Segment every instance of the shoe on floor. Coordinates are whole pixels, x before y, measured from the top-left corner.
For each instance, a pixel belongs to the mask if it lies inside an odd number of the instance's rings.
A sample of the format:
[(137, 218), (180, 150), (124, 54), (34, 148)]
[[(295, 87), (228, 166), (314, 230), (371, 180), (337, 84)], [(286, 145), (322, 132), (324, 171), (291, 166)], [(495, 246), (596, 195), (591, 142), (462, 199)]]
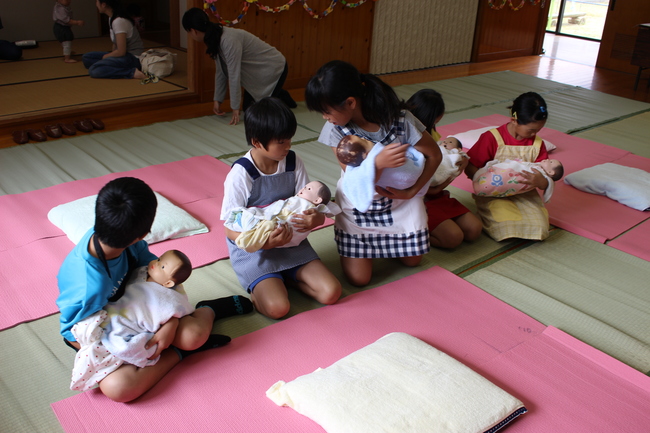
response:
[(71, 124), (59, 123), (58, 125), (61, 129), (63, 133), (63, 134), (71, 136), (72, 135), (76, 135), (76, 130), (75, 126)]
[(47, 140), (47, 136), (46, 135), (42, 130), (38, 129), (28, 129), (27, 132), (29, 136), (30, 139), (34, 141), (42, 142)]
[(62, 136), (63, 132), (60, 126), (58, 125), (46, 125), (44, 129), (47, 135), (52, 138), (59, 138)]
[(14, 142), (18, 144), (24, 144), (28, 142), (29, 141), (29, 137), (27, 131), (23, 130), (18, 130), (20, 131), (15, 131), (12, 133)]
[(87, 133), (91, 132), (94, 130), (92, 125), (88, 120), (84, 119), (85, 120), (75, 120), (73, 123), (77, 130)]
[(92, 125), (93, 129), (98, 130), (103, 130), (105, 127), (104, 123), (101, 120), (92, 118), (86, 118), (88, 119), (83, 119), (88, 122)]

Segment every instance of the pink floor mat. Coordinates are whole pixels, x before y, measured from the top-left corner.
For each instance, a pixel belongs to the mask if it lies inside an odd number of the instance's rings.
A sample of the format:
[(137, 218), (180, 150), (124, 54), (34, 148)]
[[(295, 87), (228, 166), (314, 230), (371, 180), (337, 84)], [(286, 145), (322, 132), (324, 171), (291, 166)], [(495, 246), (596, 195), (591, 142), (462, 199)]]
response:
[(3, 288), (3, 301), (0, 305), (0, 330), (23, 322), (32, 320), (58, 312), (55, 302), (58, 292), (56, 275), (62, 262), (74, 245), (63, 233), (47, 219), (47, 213), (54, 206), (97, 193), (101, 187), (114, 178), (125, 176), (139, 177), (175, 204), (181, 207), (208, 226), (210, 232), (180, 239), (165, 241), (151, 246), (152, 253), (159, 254), (172, 248), (184, 251), (196, 267), (227, 257), (228, 253), (224, 240), (223, 223), (218, 219), (223, 195), (223, 183), (230, 167), (209, 155), (165, 164), (151, 166), (136, 170), (66, 183), (43, 189), (25, 193), (0, 197), (0, 219), (8, 230), (0, 231), (0, 284)]
[(51, 404), (65, 432), (132, 431), (157, 433), (164, 431), (275, 432), (323, 432), (318, 425), (288, 408), (278, 407), (265, 396), (266, 390), (278, 380), (288, 381), (330, 364), (390, 332), (406, 332), (453, 356), (523, 401), (530, 411), (507, 428), (513, 432), (550, 432), (643, 431), (650, 422), (650, 378), (553, 328), (549, 328), (442, 268), (435, 267), (386, 285), (348, 296), (336, 304), (305, 312), (257, 331), (234, 339), (228, 346), (194, 355), (186, 359), (148, 393), (135, 402), (128, 404), (113, 403), (94, 390)]
[[(646, 219), (648, 215), (623, 205), (606, 197), (582, 192), (560, 181), (555, 183), (555, 189), (552, 199), (546, 206), (549, 212), (551, 224), (584, 237), (603, 243), (618, 236)], [(559, 160), (563, 163), (566, 175), (585, 168), (608, 162), (617, 162), (631, 154), (627, 151), (550, 129), (544, 128), (540, 133), (541, 137), (556, 145), (557, 149), (550, 154), (551, 157)], [(501, 115), (492, 115), (476, 119), (465, 120), (441, 127), (439, 131), (443, 137), (454, 134), (487, 126), (500, 125), (508, 121), (508, 117)], [(460, 175), (451, 185), (469, 192), (473, 191), (471, 181), (464, 175)]]

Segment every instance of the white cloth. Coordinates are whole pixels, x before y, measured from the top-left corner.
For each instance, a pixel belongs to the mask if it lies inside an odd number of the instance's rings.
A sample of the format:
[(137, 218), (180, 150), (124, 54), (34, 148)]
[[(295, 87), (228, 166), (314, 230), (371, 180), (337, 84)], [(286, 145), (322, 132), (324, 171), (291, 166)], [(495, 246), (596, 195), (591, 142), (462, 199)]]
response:
[(270, 205), (265, 207), (239, 207), (232, 210), (224, 225), (231, 230), (242, 233), (258, 229), (260, 221), (274, 221), (273, 228), (280, 224), (289, 224), (293, 230), (291, 241), (280, 247), (283, 248), (297, 246), (308, 236), (309, 232), (298, 232), (291, 222), (291, 218), (295, 215), (300, 214), (306, 210), (313, 208), (331, 218), (342, 211), (335, 203), (331, 202), (326, 205), (324, 204), (315, 205), (309, 201), (296, 195), (284, 200), (277, 200)]
[(104, 378), (121, 366), (125, 362), (120, 359), (109, 352), (100, 341), (104, 331), (101, 325), (107, 317), (106, 311), (100, 309), (100, 311), (78, 322), (72, 327), (71, 331), (76, 340), (81, 346), (80, 350), (76, 353), (72, 374), (70, 389), (77, 391), (85, 391), (94, 387)]
[[(366, 212), (370, 206), (375, 195), (375, 180), (376, 169), (375, 160), (377, 156), (385, 146), (379, 144), (375, 144), (362, 163), (356, 167), (348, 166), (342, 183), (343, 190), (350, 201), (359, 212)], [(406, 163), (399, 167), (384, 169), (380, 178), (376, 183), (376, 185), (386, 188), (386, 186), (401, 190), (409, 188), (416, 182), (423, 172), (425, 160), (424, 155), (411, 145), (407, 145), (406, 158)]]
[(183, 290), (182, 285), (178, 285), (173, 288), (168, 288), (153, 282), (147, 282), (147, 267), (142, 267), (137, 269), (131, 280), (127, 285), (124, 295), (115, 302), (109, 302), (105, 308), (108, 314), (108, 318), (104, 326), (105, 331), (101, 338), (102, 343), (112, 354), (129, 363), (141, 367), (154, 365), (160, 358), (148, 359), (156, 350), (156, 345), (146, 350), (145, 346), (159, 327), (173, 317), (179, 318), (192, 313), (194, 309)]
[(477, 433), (484, 432), (525, 412), (523, 403), (458, 361), (420, 340), (405, 333), (392, 333), (334, 363), (328, 367), (300, 377), (288, 383), (279, 381), (266, 392), (267, 397), (278, 405), (288, 406), (315, 421), (329, 433), (356, 433), (397, 432), (404, 433), (439, 432), (443, 433), (470, 432)]
[(604, 195), (636, 210), (645, 211), (650, 209), (650, 173), (643, 170), (612, 163), (604, 163), (572, 173), (565, 177), (564, 182), (582, 191), (600, 195)]
[(433, 176), (430, 185), (435, 186), (441, 184), (452, 176), (455, 178), (460, 174), (460, 170), (456, 163), (462, 162), (463, 157), (467, 157), (466, 153), (458, 149), (449, 149), (439, 145), (442, 155), (442, 159)]

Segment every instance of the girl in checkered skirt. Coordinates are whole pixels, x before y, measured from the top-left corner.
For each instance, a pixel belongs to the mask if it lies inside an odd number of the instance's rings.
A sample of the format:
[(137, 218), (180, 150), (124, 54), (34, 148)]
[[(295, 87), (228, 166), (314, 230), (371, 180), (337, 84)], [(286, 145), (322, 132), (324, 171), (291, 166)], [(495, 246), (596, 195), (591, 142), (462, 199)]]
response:
[(430, 249), (426, 213), (422, 198), (427, 189), (430, 180), (442, 158), (439, 148), (424, 126), (408, 111), (390, 86), (371, 74), (362, 74), (351, 64), (341, 61), (332, 61), (322, 66), (306, 86), (306, 102), (309, 110), (320, 112), (327, 121), (320, 134), (319, 141), (331, 147), (335, 154), (337, 145), (344, 135), (354, 134), (385, 146), (374, 161), (380, 177), (382, 169), (402, 166), (405, 162), (406, 144), (412, 145), (425, 156), (424, 172), (413, 186), (404, 190), (376, 187), (376, 193), (369, 209), (362, 213), (353, 207), (341, 187), (346, 167), (341, 164), (342, 173), (337, 186), (336, 201), (343, 211), (336, 217), (335, 236), (343, 270), (349, 281), (354, 285), (361, 286), (368, 284), (372, 276), (372, 258), (398, 258), (407, 266), (416, 266)]

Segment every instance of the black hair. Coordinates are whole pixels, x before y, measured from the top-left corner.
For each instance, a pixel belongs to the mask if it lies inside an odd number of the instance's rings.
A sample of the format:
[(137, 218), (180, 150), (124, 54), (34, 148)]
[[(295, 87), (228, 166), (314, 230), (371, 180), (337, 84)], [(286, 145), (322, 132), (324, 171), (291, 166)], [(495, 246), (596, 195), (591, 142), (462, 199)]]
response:
[(439, 118), (445, 113), (445, 105), (442, 97), (440, 93), (432, 89), (421, 89), (415, 93), (407, 100), (406, 104), (411, 112), (425, 127), (428, 132), (436, 131), (435, 122)]
[(192, 265), (190, 259), (182, 252), (178, 250), (170, 250), (181, 262), (181, 264), (171, 277), (172, 281), (177, 285), (184, 282), (188, 279), (192, 272)]
[(207, 47), (206, 53), (212, 58), (215, 59), (219, 56), (221, 36), (223, 32), (223, 28), (221, 24), (210, 21), (210, 20), (206, 12), (200, 8), (194, 7), (186, 11), (183, 16), (182, 21), (183, 28), (188, 32), (193, 29), (205, 33), (204, 42)]
[(550, 176), (552, 180), (557, 181), (559, 181), (564, 175), (564, 169), (562, 164), (561, 164), (554, 170), (554, 174), (551, 176)]
[(289, 140), (295, 135), (297, 128), (297, 122), (294, 113), (279, 99), (272, 97), (265, 97), (256, 102), (246, 109), (244, 113), (244, 119), (246, 139), (249, 145), (253, 146), (252, 141), (255, 140), (259, 141), (266, 150), (269, 141), (276, 140)]
[(514, 117), (519, 125), (526, 125), (532, 122), (548, 120), (548, 109), (545, 100), (538, 94), (534, 92), (528, 92), (520, 95), (514, 100), (513, 105), (509, 107), (512, 117)]
[(321, 113), (328, 113), (330, 109), (336, 109), (342, 106), (349, 97), (355, 97), (360, 101), (363, 118), (367, 121), (387, 128), (391, 127), (395, 119), (399, 117), (401, 109), (406, 108), (405, 104), (399, 99), (392, 88), (377, 77), (371, 74), (361, 74), (353, 64), (338, 60), (334, 60), (323, 65), (309, 81), (305, 90), (305, 98), (306, 104), (310, 111), (315, 111)]
[(108, 20), (112, 23), (116, 18), (123, 18), (128, 20), (135, 25), (135, 23), (133, 19), (128, 12), (125, 6), (121, 2), (120, 0), (100, 0), (100, 3), (106, 4), (112, 11), (112, 17)]
[(146, 183), (139, 179), (131, 177), (121, 177), (108, 182), (99, 192), (96, 200), (95, 211), (95, 233), (99, 240), (106, 245), (113, 248), (125, 248), (130, 245), (136, 240), (145, 236), (151, 229), (156, 214), (157, 200), (153, 191)]
[(320, 184), (320, 187), (317, 194), (322, 200), (322, 204), (327, 205), (331, 199), (331, 191), (329, 187), (324, 183), (320, 181), (315, 181)]

